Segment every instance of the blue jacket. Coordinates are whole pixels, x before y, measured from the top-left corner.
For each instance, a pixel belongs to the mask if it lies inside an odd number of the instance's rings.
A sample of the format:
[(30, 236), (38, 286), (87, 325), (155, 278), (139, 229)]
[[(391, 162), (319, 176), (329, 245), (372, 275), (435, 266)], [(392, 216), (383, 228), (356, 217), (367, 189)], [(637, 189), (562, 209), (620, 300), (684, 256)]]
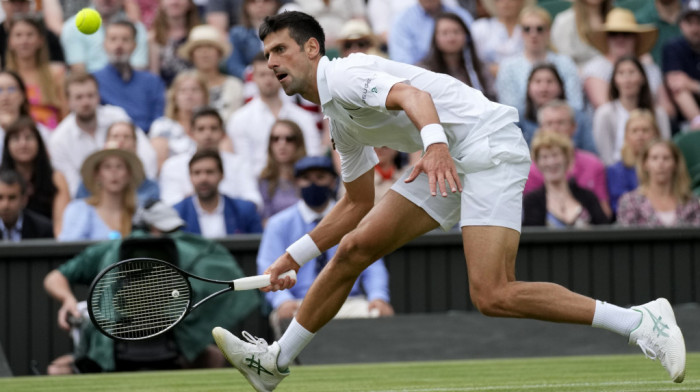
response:
[[(227, 234), (258, 233), (262, 233), (262, 227), (260, 218), (256, 210), (255, 204), (251, 202), (239, 199), (232, 198), (222, 195), (224, 202), (224, 213), (225, 225)], [(190, 196), (174, 206), (174, 208), (185, 222), (185, 226), (182, 231), (195, 234), (201, 234), (197, 211), (194, 205), (193, 196)]]

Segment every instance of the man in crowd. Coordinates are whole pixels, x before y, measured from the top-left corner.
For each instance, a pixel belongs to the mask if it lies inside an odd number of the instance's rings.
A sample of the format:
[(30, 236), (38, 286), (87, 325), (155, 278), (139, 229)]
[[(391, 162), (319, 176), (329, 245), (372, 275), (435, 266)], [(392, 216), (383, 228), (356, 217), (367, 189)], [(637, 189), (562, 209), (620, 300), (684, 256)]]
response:
[(27, 201), (27, 186), (22, 176), (14, 170), (8, 169), (2, 169), (0, 172), (0, 241), (7, 242), (18, 242), (24, 239), (41, 238), (53, 238), (53, 224), (48, 218), (29, 210), (25, 209)]

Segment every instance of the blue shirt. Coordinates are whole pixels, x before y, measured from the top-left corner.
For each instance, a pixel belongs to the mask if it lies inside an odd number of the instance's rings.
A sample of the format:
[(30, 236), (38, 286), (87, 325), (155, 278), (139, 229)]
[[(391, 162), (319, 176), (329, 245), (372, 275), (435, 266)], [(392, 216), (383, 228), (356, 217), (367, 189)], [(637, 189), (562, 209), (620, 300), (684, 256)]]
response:
[(700, 80), (700, 53), (693, 50), (686, 38), (682, 36), (674, 39), (665, 44), (662, 51), (663, 63), (663, 73), (665, 74), (671, 71), (683, 71), (691, 78), (695, 80)]
[[(333, 207), (332, 203), (323, 213), (317, 214), (301, 201), (296, 204), (276, 214), (269, 219), (262, 236), (257, 259), (258, 272), (262, 274), (275, 260), (285, 252), (287, 247), (317, 226), (313, 219), (322, 217)], [(389, 303), (388, 272), (381, 258), (362, 272), (352, 288), (349, 296), (357, 296), (364, 293), (369, 301), (380, 299)], [(297, 275), (297, 281), (292, 289), (266, 293), (266, 297), (271, 306), (275, 309), (286, 301), (302, 299), (306, 294), (317, 275), (316, 270), (317, 258), (302, 266)], [(327, 250), (327, 260), (331, 259), (337, 250), (337, 245)]]
[[(247, 233), (259, 233), (263, 231), (262, 228), (261, 220), (256, 210), (256, 205), (249, 201), (221, 195), (224, 204), (223, 209), (223, 217), (227, 235)], [(197, 210), (194, 204), (194, 196), (190, 196), (173, 206), (185, 223), (182, 231), (194, 234), (202, 234)]]
[[(142, 183), (137, 190), (137, 202), (139, 206), (144, 206), (144, 204), (150, 200), (160, 200), (160, 196), (158, 184), (154, 181), (149, 179), (145, 179)], [(86, 198), (91, 195), (87, 189), (82, 181), (81, 181), (78, 189), (75, 196), (76, 199)]]
[(131, 79), (127, 81), (123, 81), (117, 69), (110, 64), (93, 74), (98, 81), (101, 103), (114, 105), (123, 108), (136, 125), (146, 132), (149, 130), (152, 122), (163, 115), (165, 103), (165, 86), (160, 78), (148, 72), (134, 70)]
[[(427, 55), (430, 49), (435, 23), (434, 17), (426, 12), (420, 4), (416, 4), (406, 9), (402, 14), (397, 16), (389, 35), (388, 44), (390, 59), (409, 64), (416, 64)], [(442, 6), (442, 12), (451, 12), (459, 15), (469, 28), (473, 21), (472, 17), (465, 9)]]
[(624, 165), (622, 161), (620, 161), (606, 168), (607, 174), (607, 183), (612, 211), (616, 214), (618, 206), (619, 199), (623, 194), (636, 189), (638, 185), (638, 180), (635, 167), (629, 167)]
[(121, 236), (119, 232), (109, 228), (96, 211), (95, 207), (87, 203), (85, 199), (77, 199), (70, 202), (66, 208), (63, 215), (63, 226), (61, 232), (58, 237), (58, 241), (102, 240), (121, 238)]
[(233, 47), (232, 53), (226, 61), (226, 69), (229, 74), (244, 80), (244, 72), (247, 66), (251, 64), (253, 59), (257, 53), (261, 52), (263, 48), (263, 44), (259, 37), (257, 29), (251, 28), (247, 28), (241, 25), (238, 25), (231, 28), (229, 35), (230, 42)]
[(2, 237), (3, 241), (10, 242), (20, 242), (22, 239), (23, 215), (24, 214), (20, 213), (13, 227), (6, 227), (3, 220), (0, 218), (0, 233), (2, 233)]

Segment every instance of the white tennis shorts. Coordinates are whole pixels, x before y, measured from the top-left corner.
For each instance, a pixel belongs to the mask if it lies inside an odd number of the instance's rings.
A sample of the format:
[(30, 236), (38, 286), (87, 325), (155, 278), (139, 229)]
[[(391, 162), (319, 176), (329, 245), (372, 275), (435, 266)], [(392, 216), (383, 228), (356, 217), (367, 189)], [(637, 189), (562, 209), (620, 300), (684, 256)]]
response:
[(430, 195), (428, 175), (422, 173), (412, 182), (407, 184), (403, 181), (411, 173), (409, 169), (391, 188), (424, 210), (439, 223), (443, 230), (449, 230), (459, 221), (459, 226), (500, 226), (509, 228), (520, 232), (522, 221), (522, 204), (523, 192), (530, 168), (530, 153), (521, 131), (514, 123), (482, 137), (475, 141), (459, 144), (450, 148), (463, 188), (462, 192), (452, 193), (448, 191), (448, 197)]

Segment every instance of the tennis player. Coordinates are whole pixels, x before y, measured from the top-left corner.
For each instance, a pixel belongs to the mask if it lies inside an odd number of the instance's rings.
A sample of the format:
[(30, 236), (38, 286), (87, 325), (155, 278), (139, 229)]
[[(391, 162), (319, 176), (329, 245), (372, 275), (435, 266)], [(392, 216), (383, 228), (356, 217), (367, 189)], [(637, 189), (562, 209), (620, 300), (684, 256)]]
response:
[[(298, 12), (287, 12), (267, 18), (259, 30), (268, 63), (288, 95), (297, 94), (322, 106), (323, 114), (330, 119), (332, 143), (340, 155), (342, 176), (347, 192), (316, 228), (290, 246), (268, 269), (272, 284), (265, 291), (291, 288), (293, 280), (276, 278), (279, 273), (298, 268), (339, 242), (338, 251), (311, 287), (294, 320), (279, 341), (269, 344), (244, 332), (247, 342), (218, 327), (213, 330), (215, 340), (233, 366), (237, 368), (258, 391), (272, 391), (289, 373), (288, 366), (341, 307), (360, 272), (376, 260), (418, 236), (436, 228), (451, 229), (458, 221), (462, 234), (472, 302), (487, 316), (530, 318), (558, 322), (585, 324), (610, 330), (628, 338), (630, 344), (638, 344), (649, 358), (658, 358), (676, 383), (683, 381), (685, 370), (685, 344), (671, 307), (664, 298), (627, 309), (579, 295), (553, 283), (516, 281), (514, 269), (521, 228), (522, 194), (530, 166), (530, 155), (520, 129), (514, 123), (519, 120), (516, 109), (488, 101), (482, 94), (451, 77), (374, 56), (359, 54), (331, 61), (324, 54), (324, 32), (314, 17)], [(410, 153), (424, 149), (424, 156), (374, 207), (374, 167), (378, 160), (372, 147), (384, 146)]]

